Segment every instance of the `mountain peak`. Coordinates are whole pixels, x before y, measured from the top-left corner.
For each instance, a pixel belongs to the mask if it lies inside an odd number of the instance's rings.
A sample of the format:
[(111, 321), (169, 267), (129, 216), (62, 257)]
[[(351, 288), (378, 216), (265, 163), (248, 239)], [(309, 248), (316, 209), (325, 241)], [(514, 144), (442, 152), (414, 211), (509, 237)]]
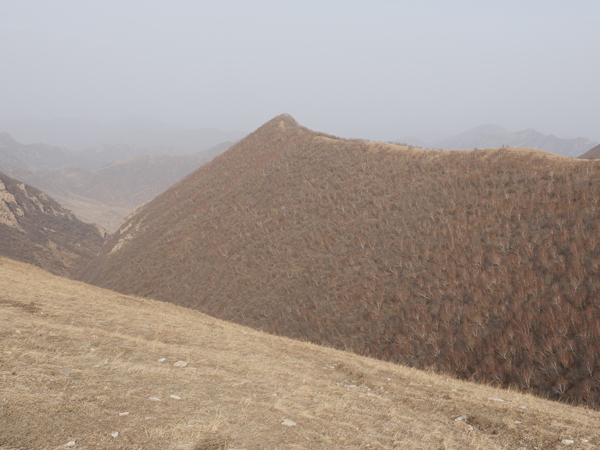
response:
[(511, 132), (504, 127), (494, 124), (485, 124), (473, 128), (457, 135), (461, 137), (484, 136), (492, 136), (508, 134)]
[(280, 128), (296, 128), (300, 126), (299, 123), (290, 115), (285, 113), (277, 116), (271, 120), (261, 127), (269, 128), (274, 125)]
[(17, 143), (13, 137), (7, 132), (0, 132), (0, 143), (11, 144)]

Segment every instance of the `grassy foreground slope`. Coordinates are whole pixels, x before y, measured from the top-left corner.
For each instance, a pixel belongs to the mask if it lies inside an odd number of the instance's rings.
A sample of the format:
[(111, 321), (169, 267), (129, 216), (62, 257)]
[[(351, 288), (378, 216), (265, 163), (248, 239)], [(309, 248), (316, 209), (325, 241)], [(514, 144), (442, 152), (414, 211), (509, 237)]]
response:
[[(337, 350), (265, 334), (166, 303), (128, 296), (54, 276), (27, 264), (0, 257), (0, 449), (56, 449), (75, 441), (74, 448), (149, 449), (330, 449), (334, 448), (413, 449), (544, 449), (562, 447), (564, 438), (574, 442), (569, 448), (589, 448), (589, 444), (600, 445), (599, 412), (557, 403), (531, 396), (457, 380)], [(176, 361), (186, 361), (186, 367), (175, 367)], [(281, 425), (287, 418), (294, 426)]]
[(118, 291), (172, 302), (269, 332), (308, 340), (422, 368), (431, 367), (463, 377), (523, 389), (556, 399), (600, 408), (600, 162), (571, 159), (534, 150), (436, 151), (337, 139), (301, 127), (289, 116), (279, 116), (132, 214), (109, 240), (83, 273), (83, 280)]

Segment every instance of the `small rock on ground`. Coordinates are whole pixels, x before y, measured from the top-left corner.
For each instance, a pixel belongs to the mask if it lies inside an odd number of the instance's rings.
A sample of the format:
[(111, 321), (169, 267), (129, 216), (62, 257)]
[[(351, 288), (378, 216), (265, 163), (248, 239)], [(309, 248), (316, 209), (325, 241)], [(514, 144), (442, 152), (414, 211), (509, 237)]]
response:
[(164, 358), (161, 358), (157, 361), (161, 363), (165, 361), (167, 359), (163, 357)]
[(288, 419), (284, 419), (281, 425), (288, 426), (296, 426), (296, 423), (293, 421)]
[(185, 367), (187, 366), (187, 362), (183, 361), (178, 361), (174, 363), (174, 367)]
[(461, 416), (460, 416), (456, 418), (455, 417), (455, 421), (462, 421), (467, 419), (468, 417), (467, 415), (463, 415)]
[(160, 402), (161, 400), (160, 398), (156, 397), (151, 397), (148, 399), (152, 401), (156, 401)]
[(180, 397), (176, 395), (170, 395), (170, 398), (177, 400), (181, 400), (181, 397)]
[(76, 441), (69, 441), (68, 443), (63, 446), (67, 447), (74, 447), (76, 445)]
[(574, 440), (568, 439), (565, 439), (561, 440), (561, 443), (568, 445), (570, 445), (574, 443)]
[(118, 437), (119, 436), (119, 432), (113, 432), (112, 434), (111, 432), (111, 436), (114, 438)]

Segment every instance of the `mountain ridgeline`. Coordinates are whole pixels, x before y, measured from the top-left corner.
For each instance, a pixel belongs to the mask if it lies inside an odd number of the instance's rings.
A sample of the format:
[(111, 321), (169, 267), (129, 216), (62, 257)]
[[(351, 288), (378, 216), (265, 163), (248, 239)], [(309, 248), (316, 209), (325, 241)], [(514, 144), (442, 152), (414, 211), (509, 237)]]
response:
[(130, 215), (79, 277), (84, 281), (125, 293), (146, 296), (201, 310), (209, 314), (274, 333), (346, 349), (413, 366), (451, 372), (460, 377), (524, 390), (555, 399), (600, 408), (600, 162), (565, 158), (534, 150), (514, 149), (445, 152), (341, 139), (308, 130), (285, 114), (274, 119)]
[(489, 124), (479, 126), (449, 138), (427, 143), (414, 138), (408, 138), (400, 140), (424, 148), (437, 148), (446, 150), (481, 149), (512, 147), (536, 149), (569, 157), (577, 157), (595, 146), (595, 142), (583, 137), (567, 139), (558, 137), (554, 135), (545, 135), (532, 128), (516, 132), (512, 132), (498, 125)]

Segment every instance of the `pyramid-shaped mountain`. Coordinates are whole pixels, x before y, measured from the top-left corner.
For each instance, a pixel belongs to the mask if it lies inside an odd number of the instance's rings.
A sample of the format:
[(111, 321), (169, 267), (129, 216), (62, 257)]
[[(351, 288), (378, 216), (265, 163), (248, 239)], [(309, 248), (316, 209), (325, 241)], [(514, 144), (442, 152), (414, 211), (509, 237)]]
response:
[(95, 226), (81, 222), (68, 210), (39, 190), (11, 178), (0, 172), (0, 255), (39, 266), (55, 274), (68, 275), (78, 271), (98, 253), (104, 240), (104, 234)]
[(305, 129), (285, 114), (274, 119), (130, 215), (103, 248), (100, 255), (80, 274), (83, 280), (115, 290), (171, 302), (273, 333), (352, 350), (389, 360), (451, 372), (465, 378), (516, 387), (558, 399), (600, 406), (600, 245), (600, 166), (591, 161), (570, 159), (534, 150), (514, 149), (446, 152), (343, 139)]

